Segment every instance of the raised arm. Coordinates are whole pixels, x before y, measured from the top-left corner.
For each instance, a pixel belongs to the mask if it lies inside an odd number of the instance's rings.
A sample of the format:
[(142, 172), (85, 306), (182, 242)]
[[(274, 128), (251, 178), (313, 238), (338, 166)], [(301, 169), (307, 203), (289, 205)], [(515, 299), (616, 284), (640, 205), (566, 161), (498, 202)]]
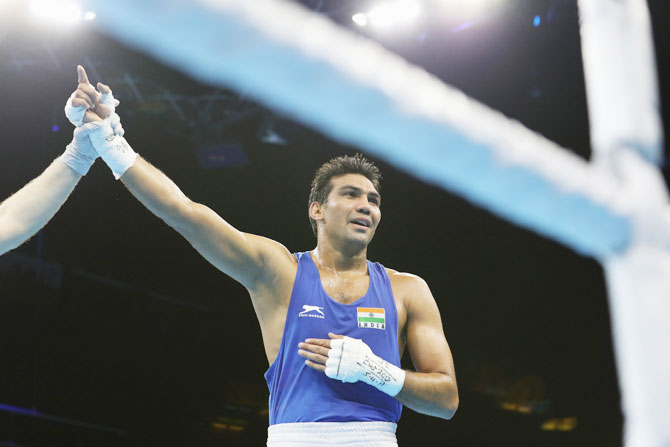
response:
[[(95, 106), (75, 93), (68, 99), (65, 109), (69, 119), (76, 118), (79, 127), (75, 129), (73, 140), (66, 148), (65, 152), (48, 167), (41, 174), (0, 204), (0, 255), (17, 247), (36, 233), (51, 219), (66, 200), (82, 176), (86, 174), (98, 156), (88, 137), (93, 128), (87, 123), (100, 120), (97, 114), (87, 109)], [(78, 75), (79, 87), (83, 88), (83, 82), (88, 83), (82, 68)], [(106, 116), (110, 110), (100, 103), (98, 110), (101, 115)]]
[[(281, 244), (269, 239), (241, 232), (234, 228), (208, 207), (190, 200), (164, 173), (136, 154), (124, 138), (113, 131), (112, 126), (119, 116), (113, 113), (107, 117), (90, 124), (96, 128), (89, 135), (91, 144), (115, 175), (146, 208), (177, 231), (204, 257), (217, 268), (239, 282), (252, 292), (260, 286), (276, 285), (278, 277), (282, 277), (283, 268), (293, 263), (291, 255)], [(111, 89), (107, 86), (98, 82), (96, 91), (89, 82), (85, 70), (79, 65), (78, 72), (80, 83), (75, 96), (88, 105), (88, 113), (94, 113), (102, 119), (101, 113), (107, 113), (106, 109), (99, 107), (106, 97), (111, 97)]]
[(451, 419), (456, 411), (459, 401), (452, 355), (444, 334), (439, 310), (427, 284), (421, 278), (410, 276), (404, 279), (405, 284), (401, 287), (407, 311), (406, 335), (408, 348), (416, 371), (407, 371), (403, 387), (395, 397), (405, 405), (418, 412), (447, 419)]
[(60, 159), (57, 159), (38, 176), (0, 204), (0, 255), (17, 247), (35, 234), (51, 219), (66, 200), (82, 176), (68, 166)]
[(281, 264), (290, 260), (291, 255), (281, 244), (266, 238), (241, 232), (229, 224), (207, 206), (191, 201), (166, 175), (142, 158), (138, 156), (132, 166), (121, 176), (121, 180), (135, 197), (149, 210), (177, 231), (205, 258), (216, 267), (252, 291), (261, 282), (266, 282), (269, 276), (278, 274), (277, 268), (281, 268)]

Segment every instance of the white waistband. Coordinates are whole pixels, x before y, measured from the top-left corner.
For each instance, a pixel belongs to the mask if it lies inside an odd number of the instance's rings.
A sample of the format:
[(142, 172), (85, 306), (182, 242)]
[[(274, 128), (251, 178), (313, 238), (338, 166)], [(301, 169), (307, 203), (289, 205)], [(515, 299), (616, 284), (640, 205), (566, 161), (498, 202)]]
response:
[(397, 424), (390, 422), (309, 422), (305, 423), (290, 423), (271, 425), (268, 429), (268, 447), (318, 446), (323, 447), (338, 446), (359, 447), (397, 447), (397, 442), (395, 434)]

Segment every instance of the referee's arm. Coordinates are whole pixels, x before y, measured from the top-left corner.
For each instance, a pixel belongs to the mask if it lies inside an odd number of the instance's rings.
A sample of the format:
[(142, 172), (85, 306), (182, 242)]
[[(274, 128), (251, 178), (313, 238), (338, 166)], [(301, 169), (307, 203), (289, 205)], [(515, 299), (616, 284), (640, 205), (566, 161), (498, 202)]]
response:
[(82, 176), (70, 168), (59, 159), (57, 159), (38, 176), (0, 204), (0, 255), (17, 247), (35, 234), (51, 219), (66, 200)]

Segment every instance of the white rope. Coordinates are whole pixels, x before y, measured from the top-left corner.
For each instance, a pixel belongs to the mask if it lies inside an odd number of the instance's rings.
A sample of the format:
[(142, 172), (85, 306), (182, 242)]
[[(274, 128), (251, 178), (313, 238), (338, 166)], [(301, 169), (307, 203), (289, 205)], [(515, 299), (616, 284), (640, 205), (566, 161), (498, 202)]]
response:
[(340, 140), (362, 148), (427, 181), (449, 189), (509, 220), (563, 243), (584, 254), (600, 257), (625, 249), (631, 236), (627, 211), (616, 204), (621, 190), (611, 174), (594, 169), (581, 159), (515, 122), (475, 101), (377, 45), (336, 26), (328, 20), (291, 3), (274, 0), (147, 0), (89, 1), (90, 6), (97, 14), (96, 24), (119, 39), (145, 51), (204, 82), (231, 86)]

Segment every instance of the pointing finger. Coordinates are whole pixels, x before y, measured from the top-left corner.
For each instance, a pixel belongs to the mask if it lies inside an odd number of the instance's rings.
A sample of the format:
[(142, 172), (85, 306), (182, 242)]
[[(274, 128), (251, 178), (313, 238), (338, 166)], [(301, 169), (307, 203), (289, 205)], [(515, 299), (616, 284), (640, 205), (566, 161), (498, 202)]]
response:
[(328, 332), (330, 333), (328, 334), (331, 339), (341, 339), (345, 337), (342, 335), (332, 333)]
[(84, 83), (85, 84), (89, 84), (89, 81), (85, 70), (82, 65), (78, 65), (77, 68), (78, 79), (78, 83), (80, 84)]

